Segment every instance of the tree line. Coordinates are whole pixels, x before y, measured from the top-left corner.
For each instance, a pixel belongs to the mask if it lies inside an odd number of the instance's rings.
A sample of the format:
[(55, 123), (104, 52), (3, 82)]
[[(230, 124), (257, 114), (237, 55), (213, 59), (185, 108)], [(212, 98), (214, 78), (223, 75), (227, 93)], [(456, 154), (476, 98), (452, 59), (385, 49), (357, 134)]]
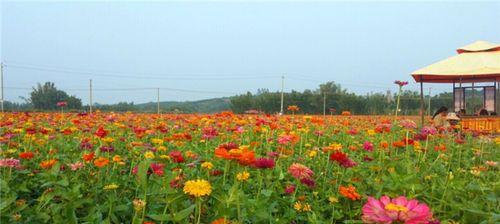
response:
[[(284, 109), (291, 105), (299, 106), (301, 114), (323, 114), (324, 104), (327, 114), (333, 113), (338, 114), (345, 110), (355, 114), (378, 115), (386, 115), (395, 113), (397, 93), (390, 94), (378, 93), (360, 95), (353, 93), (333, 82), (328, 82), (319, 85), (317, 89), (311, 90), (307, 89), (301, 92), (293, 90), (284, 94)], [(220, 98), (190, 102), (160, 102), (162, 112), (181, 113), (208, 113), (231, 110), (235, 113), (244, 113), (250, 110), (273, 114), (279, 112), (281, 107), (281, 91), (272, 92), (267, 89), (260, 89), (255, 93), (249, 92), (227, 98)], [(84, 106), (80, 99), (56, 88), (55, 83), (47, 82), (34, 87), (28, 98), (23, 98), (25, 102), (19, 103), (6, 101), (4, 105), (6, 111), (51, 111), (58, 110), (57, 102), (66, 102), (65, 109), (77, 112), (88, 110), (88, 105)], [(121, 102), (114, 104), (93, 104), (94, 110), (123, 112), (127, 111), (140, 112), (156, 112), (156, 103), (135, 104), (131, 102)], [(401, 115), (417, 115), (420, 110), (420, 93), (415, 91), (402, 91), (400, 98)], [(431, 112), (442, 106), (451, 107), (452, 97), (451, 93), (443, 93), (431, 97)], [(426, 110), (428, 109), (428, 101), (430, 96), (425, 96)]]

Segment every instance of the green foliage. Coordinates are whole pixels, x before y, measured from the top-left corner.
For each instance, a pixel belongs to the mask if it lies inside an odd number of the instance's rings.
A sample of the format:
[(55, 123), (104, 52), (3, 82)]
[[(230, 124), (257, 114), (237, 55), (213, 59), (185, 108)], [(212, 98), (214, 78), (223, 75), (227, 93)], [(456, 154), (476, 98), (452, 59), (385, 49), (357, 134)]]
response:
[(76, 96), (69, 96), (66, 92), (59, 90), (55, 87), (55, 83), (47, 82), (41, 86), (40, 82), (35, 89), (34, 87), (33, 90), (30, 94), (30, 102), (35, 109), (42, 110), (54, 110), (58, 109), (57, 107), (57, 103), (63, 101), (67, 102), (67, 108), (72, 109), (82, 109), (82, 104), (81, 99), (76, 98)]

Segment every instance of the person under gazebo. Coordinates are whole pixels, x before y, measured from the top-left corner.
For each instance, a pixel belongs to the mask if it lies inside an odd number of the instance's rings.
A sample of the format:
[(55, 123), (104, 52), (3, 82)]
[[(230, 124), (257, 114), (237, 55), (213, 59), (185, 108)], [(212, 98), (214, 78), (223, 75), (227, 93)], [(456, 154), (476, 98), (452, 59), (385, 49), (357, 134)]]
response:
[(444, 106), (442, 106), (435, 112), (432, 118), (433, 124), (433, 126), (437, 128), (442, 127), (448, 126), (448, 122), (446, 119), (446, 117), (448, 113), (448, 108)]

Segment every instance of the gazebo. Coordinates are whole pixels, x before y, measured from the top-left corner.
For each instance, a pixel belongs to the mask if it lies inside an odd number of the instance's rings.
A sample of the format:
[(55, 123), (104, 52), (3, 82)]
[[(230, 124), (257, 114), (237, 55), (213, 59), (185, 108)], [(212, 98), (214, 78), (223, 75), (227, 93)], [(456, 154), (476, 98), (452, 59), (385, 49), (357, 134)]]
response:
[[(500, 121), (499, 117), (494, 115), (499, 111), (498, 94), (498, 90), (500, 78), (500, 44), (497, 44), (484, 41), (478, 41), (457, 49), (458, 54), (415, 71), (411, 74), (416, 82), (420, 82), (421, 114), (421, 121), (423, 126), (424, 120), (424, 110), (423, 83), (453, 83), (453, 103), (452, 105), (453, 111), (466, 111), (466, 115), (473, 115), (477, 109), (486, 109), (493, 118)], [(477, 97), (483, 98), (481, 108), (470, 108), (466, 99), (469, 93), (474, 100), (474, 93), (478, 90), (481, 95)]]

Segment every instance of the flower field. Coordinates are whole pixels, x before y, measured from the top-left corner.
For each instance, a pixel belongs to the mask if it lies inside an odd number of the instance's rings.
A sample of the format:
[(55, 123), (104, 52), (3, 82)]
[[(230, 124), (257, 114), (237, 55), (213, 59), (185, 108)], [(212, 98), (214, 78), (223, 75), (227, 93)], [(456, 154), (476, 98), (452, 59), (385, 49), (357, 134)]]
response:
[(171, 115), (95, 113), (91, 115), (71, 113), (6, 113), (0, 115), (1, 223), (416, 223), (500, 223), (498, 167), (500, 138), (469, 132), (458, 134), (428, 127), (417, 128), (416, 117), (360, 116), (292, 116), (240, 115), (224, 112), (212, 115)]

